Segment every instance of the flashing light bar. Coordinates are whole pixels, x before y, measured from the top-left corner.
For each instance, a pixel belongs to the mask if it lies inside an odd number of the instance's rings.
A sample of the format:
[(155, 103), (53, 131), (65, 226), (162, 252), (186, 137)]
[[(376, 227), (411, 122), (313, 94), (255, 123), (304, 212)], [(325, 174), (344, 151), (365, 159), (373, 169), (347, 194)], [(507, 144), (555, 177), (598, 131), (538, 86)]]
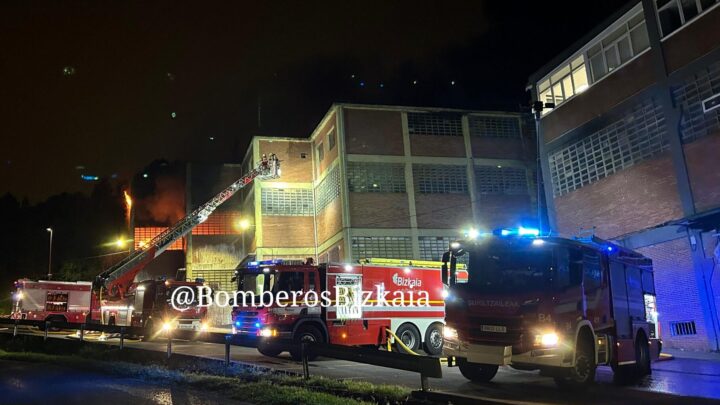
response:
[(527, 228), (522, 226), (517, 228), (504, 228), (498, 229), (493, 232), (496, 236), (510, 236), (515, 235), (523, 237), (538, 237), (540, 234), (540, 230), (536, 228)]
[(255, 261), (249, 262), (247, 265), (248, 268), (256, 268), (268, 266), (278, 265), (283, 264), (283, 260), (281, 259), (269, 259), (271, 260)]

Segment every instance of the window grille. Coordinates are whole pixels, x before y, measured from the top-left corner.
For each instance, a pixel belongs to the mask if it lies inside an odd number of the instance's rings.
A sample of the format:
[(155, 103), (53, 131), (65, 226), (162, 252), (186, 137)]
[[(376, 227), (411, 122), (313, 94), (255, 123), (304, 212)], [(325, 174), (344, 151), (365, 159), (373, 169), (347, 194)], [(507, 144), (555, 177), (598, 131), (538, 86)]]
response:
[(448, 193), (467, 194), (468, 192), (466, 166), (444, 165), (413, 165), (413, 172), (416, 192), (421, 193)]
[(478, 192), (482, 194), (510, 194), (515, 195), (524, 194), (528, 194), (528, 182), (526, 170), (524, 168), (510, 167), (480, 166), (475, 168), (476, 183)]
[(383, 258), (408, 259), (412, 259), (412, 245), (409, 237), (395, 236), (374, 236), (370, 237), (358, 236), (352, 237), (352, 250), (353, 262), (363, 258)]
[(665, 138), (665, 120), (660, 106), (650, 101), (637, 105), (621, 119), (585, 137), (550, 154), (549, 162), (554, 194), (556, 196), (562, 195), (592, 183), (654, 156), (668, 148)]
[(695, 321), (678, 321), (674, 322), (670, 322), (671, 336), (679, 336), (696, 335), (697, 333)]
[(340, 194), (340, 174), (337, 166), (334, 166), (317, 187), (316, 192), (316, 213), (320, 213), (324, 208), (337, 198)]
[(716, 132), (720, 131), (720, 109), (712, 110), (705, 112), (703, 108), (703, 101), (715, 95), (720, 94), (720, 62), (716, 62), (696, 73), (672, 90), (676, 105), (682, 110), (682, 117), (680, 126), (683, 143), (689, 143), (697, 139)]
[(350, 192), (382, 192), (401, 193), (406, 192), (404, 164), (398, 164), (375, 163), (357, 162), (348, 162), (348, 184)]
[(451, 113), (407, 113), (409, 135), (427, 135), (450, 136), (463, 136), (461, 114)]
[(313, 216), (313, 199), (312, 190), (308, 189), (263, 188), (261, 196), (261, 206), (263, 215), (285, 216)]
[(469, 127), (471, 136), (491, 137), (514, 138), (520, 138), (520, 127), (518, 118), (512, 117), (477, 116), (476, 116), (469, 116)]
[(446, 237), (424, 236), (419, 237), (420, 256), (421, 260), (438, 261), (442, 259), (443, 254), (449, 250), (450, 243), (458, 239), (459, 238)]

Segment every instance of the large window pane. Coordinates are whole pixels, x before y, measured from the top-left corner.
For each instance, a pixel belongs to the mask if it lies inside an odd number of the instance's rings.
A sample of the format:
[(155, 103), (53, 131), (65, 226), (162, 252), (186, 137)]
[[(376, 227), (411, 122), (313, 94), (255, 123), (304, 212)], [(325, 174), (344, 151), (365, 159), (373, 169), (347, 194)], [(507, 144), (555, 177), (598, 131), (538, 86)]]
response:
[(662, 32), (663, 36), (666, 36), (674, 31), (682, 25), (680, 13), (677, 7), (677, 3), (673, 0), (664, 7), (658, 11), (659, 19)]
[(554, 85), (552, 89), (554, 97), (554, 101), (556, 105), (564, 101), (564, 99), (560, 83)]
[(607, 71), (604, 63), (602, 54), (600, 53), (590, 58), (590, 63), (593, 81), (595, 82), (599, 80), (607, 74)]
[(687, 22), (691, 19), (697, 16), (698, 12), (697, 5), (695, 0), (680, 0), (682, 8), (684, 20)]
[(631, 37), (633, 52), (636, 55), (649, 47), (649, 42), (647, 30), (644, 22), (631, 31), (630, 35)]
[(574, 92), (570, 75), (568, 75), (563, 79), (562, 83), (565, 96), (567, 98), (571, 97), (574, 93)]
[(580, 68), (576, 69), (573, 73), (573, 78), (575, 89), (576, 94), (581, 92), (588, 88), (588, 84), (586, 68), (583, 64)]
[(608, 71), (612, 71), (615, 68), (620, 65), (620, 59), (619, 61), (617, 50), (615, 46), (612, 47), (608, 49), (606, 49), (604, 53), (608, 69)]
[(626, 36), (618, 42), (617, 41), (617, 46), (620, 58), (621, 63), (626, 62), (632, 58), (633, 54), (631, 48), (630, 49), (629, 37)]

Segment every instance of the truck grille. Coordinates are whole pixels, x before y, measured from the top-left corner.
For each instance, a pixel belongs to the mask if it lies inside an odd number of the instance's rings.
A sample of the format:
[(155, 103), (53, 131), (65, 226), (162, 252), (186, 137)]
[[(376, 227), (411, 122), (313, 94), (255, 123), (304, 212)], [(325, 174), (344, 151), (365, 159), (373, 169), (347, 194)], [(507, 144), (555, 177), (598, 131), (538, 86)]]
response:
[(255, 335), (257, 330), (260, 323), (259, 313), (256, 311), (240, 311), (235, 314), (234, 321), (234, 326), (237, 332), (238, 333)]
[[(513, 354), (521, 353), (530, 350), (532, 343), (530, 335), (523, 327), (522, 318), (497, 318), (471, 317), (470, 322), (463, 327), (459, 331), (461, 339), (473, 343), (480, 344), (509, 346), (513, 346)], [(503, 326), (506, 328), (506, 332), (491, 332), (482, 330), (482, 325)]]

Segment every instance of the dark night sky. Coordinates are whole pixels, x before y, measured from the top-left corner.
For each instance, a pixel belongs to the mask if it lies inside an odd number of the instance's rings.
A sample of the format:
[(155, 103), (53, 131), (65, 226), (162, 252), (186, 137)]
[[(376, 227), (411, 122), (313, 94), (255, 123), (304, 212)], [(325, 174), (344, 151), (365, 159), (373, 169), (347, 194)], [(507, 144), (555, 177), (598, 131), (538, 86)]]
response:
[[(508, 1), (383, 1), (338, 2), (292, 1), (241, 2), (3, 1), (0, 9), (0, 191), (28, 197), (34, 202), (63, 191), (90, 190), (91, 184), (81, 182), (80, 174), (125, 177), (157, 158), (226, 162), (235, 162), (253, 134), (307, 137), (333, 101), (516, 110), (529, 99), (523, 88), (529, 75), (621, 6), (625, 1), (512, 2)], [(258, 100), (262, 107), (262, 125), (258, 127)], [(74, 74), (64, 75), (63, 67), (73, 67)]]

